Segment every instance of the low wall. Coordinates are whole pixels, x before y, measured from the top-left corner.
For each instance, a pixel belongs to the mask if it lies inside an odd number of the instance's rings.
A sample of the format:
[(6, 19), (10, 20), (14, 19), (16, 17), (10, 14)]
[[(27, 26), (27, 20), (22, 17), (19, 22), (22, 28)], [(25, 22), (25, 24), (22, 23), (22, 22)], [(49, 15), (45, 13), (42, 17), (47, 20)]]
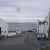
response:
[(17, 34), (15, 32), (11, 32), (7, 34), (9, 35), (7, 36), (13, 36)]

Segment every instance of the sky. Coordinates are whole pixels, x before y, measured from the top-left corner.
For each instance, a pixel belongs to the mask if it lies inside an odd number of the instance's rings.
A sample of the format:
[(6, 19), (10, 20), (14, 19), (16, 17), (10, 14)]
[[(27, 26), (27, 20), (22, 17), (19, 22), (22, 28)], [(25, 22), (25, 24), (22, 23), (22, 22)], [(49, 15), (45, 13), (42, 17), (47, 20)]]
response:
[(16, 22), (14, 23), (19, 22), (37, 22), (38, 19), (42, 20), (48, 15), (49, 9), (49, 0), (0, 0), (0, 18), (4, 20), (6, 22)]

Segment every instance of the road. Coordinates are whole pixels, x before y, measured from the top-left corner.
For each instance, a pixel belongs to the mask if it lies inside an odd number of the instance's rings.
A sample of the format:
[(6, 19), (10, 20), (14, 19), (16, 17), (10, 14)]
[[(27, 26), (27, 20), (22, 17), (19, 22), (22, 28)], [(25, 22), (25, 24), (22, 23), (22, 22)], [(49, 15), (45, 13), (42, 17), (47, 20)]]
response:
[(48, 45), (50, 45), (50, 40), (41, 40), (41, 41), (36, 39), (36, 34), (33, 32), (25, 32), (27, 33), (22, 33), (21, 32), (20, 37), (15, 36), (13, 37), (9, 37), (5, 39), (0, 40), (0, 50), (36, 50), (36, 48), (44, 47)]

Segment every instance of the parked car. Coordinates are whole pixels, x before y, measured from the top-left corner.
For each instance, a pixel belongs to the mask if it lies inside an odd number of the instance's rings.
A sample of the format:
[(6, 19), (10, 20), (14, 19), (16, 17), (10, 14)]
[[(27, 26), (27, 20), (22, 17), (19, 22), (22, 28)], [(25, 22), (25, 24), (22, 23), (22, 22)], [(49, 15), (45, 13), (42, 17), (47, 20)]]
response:
[(32, 32), (32, 30), (28, 30), (28, 32)]
[(40, 33), (37, 35), (37, 39), (45, 39), (45, 34), (44, 33)]

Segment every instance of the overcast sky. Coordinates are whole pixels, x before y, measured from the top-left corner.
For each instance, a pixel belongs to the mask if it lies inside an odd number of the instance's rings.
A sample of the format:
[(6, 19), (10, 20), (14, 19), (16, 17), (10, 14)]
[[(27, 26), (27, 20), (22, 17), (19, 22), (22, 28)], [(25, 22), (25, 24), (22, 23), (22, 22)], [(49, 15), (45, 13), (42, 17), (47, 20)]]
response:
[(42, 20), (48, 15), (49, 7), (49, 0), (0, 0), (0, 18), (7, 22), (36, 22), (38, 18), (39, 19)]

